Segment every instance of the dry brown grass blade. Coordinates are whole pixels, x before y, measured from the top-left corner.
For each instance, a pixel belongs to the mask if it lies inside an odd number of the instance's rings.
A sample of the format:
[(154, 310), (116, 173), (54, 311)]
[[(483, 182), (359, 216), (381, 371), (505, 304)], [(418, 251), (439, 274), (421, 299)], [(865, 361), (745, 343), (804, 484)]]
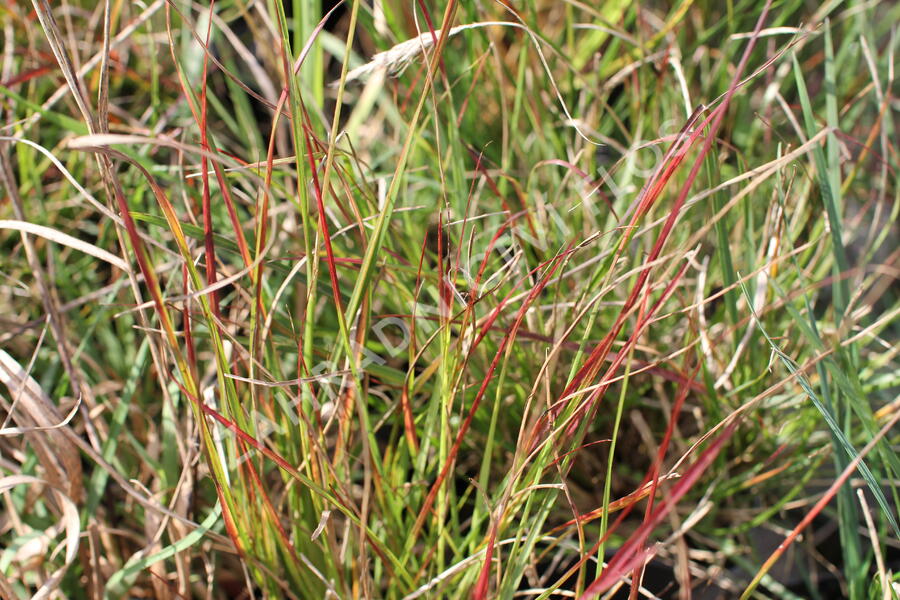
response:
[[(20, 406), (23, 412), (14, 417), (24, 427), (51, 427), (62, 421), (56, 406), (20, 365), (4, 352), (2, 370), (6, 372), (3, 381), (14, 395), (21, 394)], [(77, 452), (58, 430), (46, 433), (54, 441), (52, 446), (44, 445), (34, 437), (36, 448), (42, 446), (38, 453), (52, 483), (66, 492), (68, 496), (77, 500), (81, 496), (82, 484), (82, 471)], [(56, 299), (47, 283), (47, 279), (30, 237), (23, 232), (22, 238), (27, 260), (38, 285), (61, 360), (70, 378), (72, 388), (82, 395), (87, 388), (81, 385), (81, 380), (72, 363), (64, 328), (56, 303)], [(8, 154), (4, 152), (7, 144), (0, 147), (0, 180), (11, 198), (13, 211), (19, 221), (25, 222), (25, 215), (12, 172)]]
[(72, 248), (93, 256), (127, 272), (129, 268), (126, 262), (120, 258), (96, 246), (52, 228), (23, 221), (9, 220), (0, 220), (0, 229), (10, 229), (32, 234)]
[(89, 129), (92, 133), (96, 131), (96, 124), (91, 112), (83, 80), (73, 65), (65, 48), (62, 34), (53, 15), (52, 10), (46, 0), (33, 0), (35, 11), (47, 38), (48, 42), (77, 105)]
[[(63, 419), (55, 405), (38, 384), (14, 358), (0, 348), (0, 382), (7, 387), (12, 398), (17, 401), (17, 410), (12, 414), (12, 419), (23, 428), (29, 430), (23, 434), (33, 447), (46, 473), (47, 480), (71, 497), (76, 493), (80, 493), (82, 476), (78, 450), (58, 428)], [(40, 427), (40, 431), (33, 430)]]

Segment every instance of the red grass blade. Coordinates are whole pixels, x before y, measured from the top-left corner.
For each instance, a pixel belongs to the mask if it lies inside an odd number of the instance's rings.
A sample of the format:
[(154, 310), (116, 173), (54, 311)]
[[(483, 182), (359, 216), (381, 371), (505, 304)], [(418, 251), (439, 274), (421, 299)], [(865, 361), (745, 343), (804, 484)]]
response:
[(645, 541), (651, 532), (676, 505), (705, 471), (737, 428), (737, 423), (733, 422), (711, 444), (673, 487), (667, 497), (631, 536), (620, 549), (595, 581), (591, 583), (579, 599), (588, 600), (597, 596), (608, 589), (624, 574), (638, 564), (652, 552), (645, 547)]

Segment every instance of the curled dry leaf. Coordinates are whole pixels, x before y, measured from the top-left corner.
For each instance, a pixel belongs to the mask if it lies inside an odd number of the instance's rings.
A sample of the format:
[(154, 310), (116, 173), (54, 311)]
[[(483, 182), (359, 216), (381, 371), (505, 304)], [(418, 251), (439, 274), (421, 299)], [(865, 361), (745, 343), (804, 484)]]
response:
[[(57, 504), (61, 507), (62, 513), (60, 523), (50, 528), (47, 535), (54, 535), (60, 529), (65, 529), (65, 558), (63, 566), (53, 572), (50, 576), (40, 587), (31, 600), (42, 600), (49, 597), (58, 586), (68, 568), (76, 558), (78, 551), (80, 531), (80, 524), (78, 510), (72, 499), (59, 488), (51, 485), (51, 489)], [(47, 481), (35, 477), (24, 475), (13, 475), (0, 478), (0, 493), (20, 485), (50, 485)]]
[(34, 449), (44, 469), (49, 482), (68, 496), (79, 495), (82, 472), (78, 450), (61, 429), (60, 425), (64, 420), (57, 407), (45, 393), (40, 386), (12, 356), (0, 349), (0, 382), (7, 387), (16, 407), (11, 418), (25, 430), (24, 434)]

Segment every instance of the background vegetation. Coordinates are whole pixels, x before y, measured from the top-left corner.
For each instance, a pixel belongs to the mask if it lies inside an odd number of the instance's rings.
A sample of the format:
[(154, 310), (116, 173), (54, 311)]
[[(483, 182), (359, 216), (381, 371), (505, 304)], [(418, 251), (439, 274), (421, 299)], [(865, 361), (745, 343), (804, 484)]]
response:
[(0, 388), (1, 596), (91, 598), (557, 598), (896, 598), (898, 561), (898, 228), (896, 59), (900, 5), (889, 1), (651, 2), (361, 0), (9, 1), (0, 6), (3, 34), (0, 74)]

